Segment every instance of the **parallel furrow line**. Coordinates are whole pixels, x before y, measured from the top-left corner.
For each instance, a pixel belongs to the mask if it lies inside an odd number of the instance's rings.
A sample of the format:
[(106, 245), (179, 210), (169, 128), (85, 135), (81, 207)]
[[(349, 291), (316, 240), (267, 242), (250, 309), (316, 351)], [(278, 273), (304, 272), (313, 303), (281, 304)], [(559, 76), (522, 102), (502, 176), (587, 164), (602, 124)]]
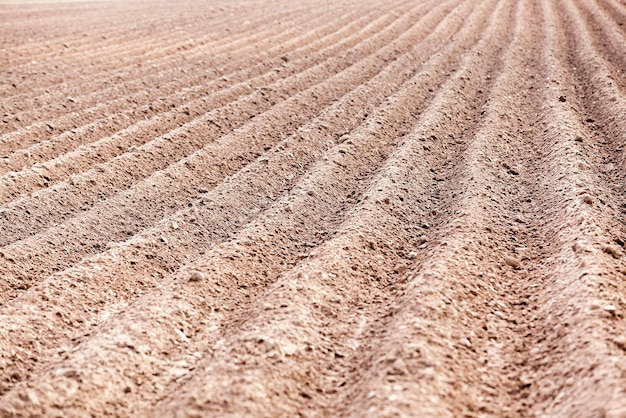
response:
[[(102, 19), (102, 10), (85, 11), (64, 9), (47, 10), (24, 16), (23, 10), (4, 10), (7, 19), (12, 19), (18, 25), (17, 29), (22, 31), (30, 29), (32, 36), (40, 36), (45, 32), (48, 36), (39, 39), (25, 38), (29, 40), (24, 43), (24, 37), (16, 37), (6, 51), (17, 58), (31, 54), (45, 56), (45, 52), (58, 45), (58, 39), (72, 43), (85, 50), (94, 44), (93, 37), (97, 38), (99, 44), (115, 45), (147, 35), (154, 34), (154, 28), (168, 27), (175, 23), (180, 27), (186, 27), (189, 22), (189, 18), (179, 17), (172, 19), (163, 19), (162, 17), (144, 16), (145, 22), (142, 27), (135, 27), (131, 31), (129, 26), (137, 24), (136, 16), (132, 16), (132, 6), (123, 5), (123, 7), (115, 9), (107, 6), (111, 19)], [(68, 21), (83, 24), (84, 32), (76, 29), (71, 33), (63, 33), (58, 30), (68, 28), (58, 23)], [(207, 18), (206, 13), (195, 18), (202, 20)], [(107, 29), (104, 31), (97, 32), (93, 29)], [(88, 34), (85, 25), (91, 29)], [(231, 20), (223, 19), (225, 24)], [(14, 63), (20, 63), (19, 59)], [(185, 12), (189, 12), (188, 8)]]
[[(111, 44), (112, 51), (108, 55), (100, 48), (93, 47), (83, 56), (74, 54), (71, 49), (67, 54), (62, 50), (63, 57), (72, 58), (72, 62), (61, 68), (60, 74), (72, 74), (69, 70), (80, 71), (80, 67), (76, 66), (74, 62), (89, 62), (93, 64), (89, 70), (93, 71), (95, 66), (97, 71), (104, 72), (108, 69), (107, 73), (112, 75), (119, 74), (126, 68), (132, 68), (133, 63), (126, 63), (122, 66), (112, 67), (111, 62), (119, 63), (123, 56), (133, 56), (139, 61), (147, 61), (149, 57), (138, 55), (138, 50), (147, 49), (146, 45), (151, 46), (145, 51), (154, 54), (159, 52), (158, 57), (166, 57), (176, 50), (176, 42), (183, 42), (183, 46), (187, 47), (190, 36), (187, 32), (181, 34), (185, 39), (181, 41), (171, 37), (166, 37), (166, 46), (160, 46), (164, 43), (160, 39), (131, 41), (125, 49), (122, 45), (130, 42), (127, 40)], [(268, 17), (262, 17), (257, 21), (249, 22), (247, 30), (229, 36), (227, 44), (220, 43), (218, 38), (211, 40), (209, 45), (203, 43), (211, 34), (204, 33), (198, 39), (194, 38), (196, 45), (193, 49), (200, 47), (205, 50), (214, 45), (221, 49), (234, 43), (241, 43), (252, 34), (260, 35), (278, 30), (283, 25), (276, 25), (276, 18), (287, 16), (293, 17), (284, 23), (286, 27), (290, 27), (297, 22), (302, 23), (302, 15), (311, 11), (306, 8), (283, 10), (277, 13), (267, 13)], [(37, 62), (36, 66), (29, 63), (24, 69), (13, 69), (11, 72), (17, 75), (25, 72), (28, 73), (34, 71), (40, 66), (46, 63)], [(36, 84), (29, 84), (28, 80), (21, 80), (19, 88), (28, 88), (32, 91), (35, 91)], [(49, 77), (55, 77), (56, 71), (48, 75), (48, 85), (53, 85)], [(72, 85), (60, 77), (59, 82), (63, 85)], [(254, 17), (244, 14), (241, 19), (249, 19)], [(41, 78), (29, 82), (44, 82)], [(59, 51), (55, 50), (55, 58), (58, 59)], [(238, 21), (233, 21), (231, 25), (237, 25)], [(47, 88), (44, 84), (40, 89)], [(115, 73), (110, 73), (110, 70), (115, 70)], [(73, 75), (72, 79), (76, 79), (76, 75)], [(93, 54), (94, 58), (88, 56)]]
[[(578, 80), (577, 84), (583, 87), (582, 95), (591, 100), (586, 100), (580, 104), (582, 113), (587, 115), (586, 122), (591, 130), (601, 132), (603, 139), (599, 143), (604, 149), (608, 160), (612, 160), (622, 169), (626, 167), (626, 157), (622, 151), (626, 146), (626, 94), (616, 85), (610, 65), (602, 56), (585, 23), (574, 5), (567, 3), (567, 17), (563, 16), (560, 10), (556, 15), (560, 22), (571, 22), (566, 28), (568, 36), (562, 36), (568, 47), (568, 61)], [(619, 170), (613, 170), (616, 179), (608, 183), (616, 195), (621, 196), (622, 204), (626, 199), (625, 187), (619, 180), (620, 176)], [(571, 30), (572, 25), (580, 25), (581, 30), (575, 31)], [(623, 211), (620, 215), (622, 223), (626, 223), (626, 217)]]
[[(615, 300), (615, 294), (622, 294), (626, 289), (610, 276), (626, 269), (616, 258), (621, 250), (612, 242), (615, 231), (621, 229), (617, 219), (615, 198), (592, 164), (597, 160), (595, 148), (584, 145), (593, 134), (588, 124), (584, 122), (575, 87), (577, 83), (568, 72), (565, 35), (562, 16), (558, 16), (553, 3), (543, 0), (540, 12), (548, 23), (544, 24), (546, 35), (544, 58), (547, 75), (544, 80), (541, 114), (544, 136), (542, 143), (543, 167), (537, 190), (537, 205), (543, 209), (537, 215), (542, 241), (549, 246), (549, 253), (544, 256), (533, 274), (544, 279), (530, 293), (527, 288), (517, 290), (526, 294), (530, 307), (522, 326), (527, 332), (526, 346), (531, 348), (520, 379), (534, 382), (521, 395), (529, 411), (536, 416), (577, 416), (598, 414), (612, 417), (614, 407), (618, 411), (624, 406), (624, 395), (611, 390), (625, 383), (621, 371), (626, 364), (614, 356), (622, 351), (612, 343), (619, 335), (611, 314), (602, 310), (602, 306), (613, 304), (623, 309), (625, 300)], [(571, 9), (571, 5), (560, 5), (558, 10)], [(579, 32), (582, 26), (577, 22), (574, 31)], [(566, 102), (559, 102), (559, 97), (567, 97)], [(589, 369), (584, 364), (594, 364)], [(562, 352), (559, 347), (568, 347)]]
[[(157, 61), (159, 65), (152, 66), (144, 70), (137, 71), (137, 63), (146, 62), (142, 60), (102, 71), (95, 77), (93, 66), (87, 69), (88, 73), (82, 78), (91, 84), (99, 83), (100, 89), (115, 91), (127, 92), (130, 87), (129, 82), (134, 82), (134, 89), (143, 87), (145, 82), (151, 80), (147, 76), (158, 77), (149, 83), (155, 85), (186, 73), (196, 65), (207, 65), (206, 60), (210, 56), (210, 65), (214, 67), (229, 62), (233, 57), (229, 55), (227, 51), (254, 51), (253, 39), (260, 39), (272, 46), (271, 37), (279, 33), (297, 33), (306, 29), (313, 29), (320, 15), (332, 13), (333, 9), (311, 14), (311, 20), (304, 23), (298, 21), (302, 18), (297, 14), (288, 21), (286, 26), (269, 23), (265, 24), (263, 28), (246, 32), (242, 35), (228, 37), (226, 42), (219, 42), (213, 47), (209, 45), (196, 45), (192, 50), (188, 50), (183, 53), (169, 54)], [(84, 85), (74, 75), (69, 83), (67, 78), (63, 79), (65, 83), (52, 89), (52, 93), (47, 93), (51, 88), (49, 82), (44, 85), (41, 91), (32, 88), (28, 90), (28, 97), (19, 96), (14, 98), (15, 104), (23, 109), (30, 109), (36, 106), (58, 106), (58, 102), (68, 105), (67, 100), (68, 95), (80, 99), (79, 103), (72, 104), (74, 108), (83, 105), (87, 100), (80, 96), (80, 87)], [(92, 88), (87, 97), (102, 99), (102, 93)], [(118, 82), (130, 75), (132, 79), (126, 79), (124, 84)], [(29, 96), (38, 102), (31, 103), (27, 100)], [(20, 119), (29, 117), (27, 112), (26, 115), (19, 115)], [(111, 80), (118, 81), (115, 85), (111, 85)], [(87, 103), (94, 104), (98, 101), (91, 101)], [(163, 68), (171, 68), (164, 72)], [(56, 69), (53, 74), (60, 73)], [(349, 13), (356, 14), (357, 10)], [(118, 58), (112, 62), (119, 62)], [(66, 70), (63, 76), (67, 77)]]
[[(327, 75), (341, 72), (368, 56), (379, 66), (384, 64), (384, 58), (375, 52), (412, 28), (410, 14), (365, 43), (361, 43), (343, 56), (334, 56), (328, 61), (289, 79), (283, 80), (267, 93), (258, 92), (238, 103), (236, 114), (229, 107), (211, 114), (210, 130), (201, 136), (187, 131), (165, 136), (158, 147), (153, 144), (147, 149), (122, 156), (83, 175), (74, 177), (71, 181), (36, 193), (25, 207), (20, 199), (11, 205), (11, 210), (0, 213), (3, 218), (2, 227), (6, 236), (22, 236), (29, 231), (42, 230), (37, 224), (43, 222), (50, 226), (51, 217), (61, 221), (68, 216), (72, 219), (50, 229), (2, 248), (3, 258), (0, 262), (7, 274), (5, 285), (13, 288), (14, 295), (18, 287), (27, 287), (30, 280), (68, 266), (87, 255), (103, 251), (108, 241), (126, 239), (155, 220), (184, 206), (202, 190), (213, 186), (260, 155), (264, 147), (271, 147), (285, 132), (289, 132), (315, 114), (334, 97), (333, 84), (337, 77), (326, 79)], [(76, 229), (82, 229), (87, 221), (94, 225), (93, 233), (83, 237), (70, 239)], [(78, 204), (102, 202), (75, 218)], [(138, 189), (131, 186), (138, 183), (148, 202), (148, 208), (139, 209), (143, 201), (137, 201)], [(233, 114), (241, 117), (241, 128), (216, 141), (209, 140), (235, 130)], [(103, 221), (115, 212), (113, 208), (124, 213), (112, 216), (110, 222)], [(18, 212), (22, 214), (16, 228), (14, 217)], [(390, 59), (394, 52), (386, 48), (385, 53)], [(267, 113), (259, 115), (261, 106), (265, 106)], [(34, 254), (38, 254), (36, 263), (29, 261)], [(166, 171), (154, 174), (155, 170), (164, 169), (170, 164)], [(198, 145), (193, 142), (196, 138), (205, 142)], [(246, 123), (253, 115), (255, 120)], [(37, 222), (28, 222), (30, 217)], [(54, 249), (63, 249), (60, 254)]]
[[(86, 97), (75, 93), (84, 89), (84, 85), (74, 80), (70, 85), (76, 87), (76, 91), (62, 90), (55, 94), (47, 94), (42, 97), (41, 93), (35, 94), (36, 104), (20, 98), (19, 105), (28, 110), (11, 118), (20, 120), (20, 124), (35, 122), (31, 125), (24, 126), (1, 137), (0, 142), (7, 143), (15, 142), (20, 145), (19, 135), (28, 135), (44, 139), (49, 138), (60, 130), (68, 130), (76, 127), (76, 123), (85, 123), (85, 117), (98, 118), (111, 113), (109, 102), (118, 103), (118, 110), (127, 107), (129, 103), (141, 104), (147, 102), (150, 96), (145, 93), (165, 94), (177, 91), (182, 83), (192, 86), (205, 81), (207, 75), (216, 79), (236, 68), (242, 68), (240, 61), (245, 59), (250, 60), (249, 54), (256, 49), (248, 41), (241, 45), (232, 45), (227, 42), (219, 50), (203, 49), (198, 54), (199, 62), (189, 60), (186, 54), (183, 66), (171, 65), (167, 71), (161, 70), (168, 62), (161, 62), (147, 73), (143, 71), (131, 71), (126, 74), (134, 74), (131, 79), (112, 84), (111, 80), (122, 81), (121, 76), (108, 73), (102, 78), (103, 83), (99, 89), (88, 89)], [(283, 31), (269, 37), (263, 32), (253, 34), (269, 46), (269, 50), (275, 54), (283, 47), (294, 44), (318, 30), (322, 33), (337, 21), (333, 18), (330, 22), (317, 28), (315, 25), (303, 34), (294, 38), (294, 34), (300, 31), (291, 25)], [(39, 121), (38, 110), (42, 107), (46, 107), (47, 121)], [(91, 84), (99, 81), (90, 73), (87, 80)], [(210, 62), (206, 63), (206, 51), (211, 51)], [(5, 153), (14, 149), (14, 147), (3, 149)], [(75, 103), (68, 102), (68, 97), (72, 97)], [(322, 14), (319, 21), (327, 21)], [(272, 57), (271, 53), (262, 58)], [(208, 66), (209, 71), (201, 70)], [(277, 31), (270, 29), (269, 34)], [(233, 52), (239, 57), (234, 59)], [(151, 86), (148, 91), (145, 86)], [(54, 126), (52, 130), (49, 125)]]
[[(359, 364), (359, 379), (348, 382), (355, 389), (341, 397), (340, 405), (349, 405), (345, 415), (358, 415), (362, 409), (378, 416), (395, 416), (409, 413), (427, 416), (459, 416), (465, 414), (493, 416), (525, 416), (510, 398), (518, 386), (514, 378), (519, 355), (507, 349), (519, 339), (500, 312), (512, 296), (505, 290), (508, 280), (520, 280), (502, 260), (506, 254), (522, 250), (523, 241), (515, 226), (514, 216), (523, 217), (524, 206), (518, 207), (518, 200), (525, 196), (525, 172), (519, 177), (521, 153), (530, 153), (527, 138), (532, 137), (527, 128), (533, 125), (532, 112), (524, 112), (532, 98), (533, 61), (530, 54), (537, 42), (529, 2), (517, 4), (513, 38), (502, 58), (502, 65), (483, 111), (484, 119), (457, 163), (438, 175), (442, 180), (443, 199), (433, 205), (435, 228), (430, 224), (425, 254), (418, 250), (416, 260), (397, 286), (396, 296), (382, 302), (378, 313), (358, 335), (363, 342), (356, 357), (348, 360), (347, 364)], [(510, 27), (509, 18), (501, 18), (497, 24)]]
[[(344, 331), (351, 336), (359, 325), (359, 309), (379, 301), (381, 290), (391, 285), (399, 273), (393, 270), (394, 262), (411, 257), (410, 247), (419, 243), (422, 227), (414, 228), (418, 210), (401, 203), (419, 200), (424, 192), (432, 187), (430, 169), (423, 161), (428, 160), (438, 166), (457, 152), (455, 142), (444, 144), (434, 156), (426, 151), (426, 143), (434, 150), (447, 134), (463, 136), (469, 127), (467, 121), (480, 110), (481, 88), (489, 84), (488, 75), (500, 48), (482, 44), (485, 50), (474, 51), (454, 77), (420, 118), (415, 131), (409, 134), (368, 187), (362, 204), (348, 214), (334, 237), (310, 253), (308, 261), (283, 275), (265, 291), (263, 299), (252, 301), (251, 311), (238, 312), (232, 323), (224, 325), (218, 341), (209, 334), (196, 336), (196, 341), (214, 340), (213, 351), (203, 363), (193, 365), (199, 373), (181, 388), (173, 387), (178, 393), (186, 393), (185, 398), (172, 400), (154, 413), (171, 417), (173, 411), (184, 410), (191, 414), (205, 413), (228, 414), (229, 406), (221, 401), (231, 395), (246, 401), (247, 414), (263, 415), (277, 411), (284, 416), (300, 411), (310, 413), (322, 411), (322, 415), (339, 416), (336, 409), (346, 401), (330, 402), (347, 388), (345, 379), (351, 367), (341, 368), (342, 358), (349, 356), (354, 340), (339, 349), (333, 344)], [(236, 254), (247, 262), (250, 258), (242, 238), (239, 248), (217, 257), (214, 269), (224, 269), (242, 281), (241, 277), (252, 276), (243, 284), (267, 289), (267, 283), (238, 262), (228, 262), (228, 254)], [(254, 353), (257, 360), (254, 365), (234, 364), (225, 358), (237, 358)], [(448, 100), (460, 95), (465, 99), (452, 130), (449, 124), (458, 102)], [(325, 325), (331, 321), (338, 328), (336, 336)], [(215, 325), (223, 321), (218, 315), (209, 315)], [(491, 20), (493, 24), (501, 19), (497, 10)], [(239, 318), (253, 318), (249, 324), (241, 324)], [(446, 132), (433, 142), (432, 134)], [(217, 280), (212, 286), (219, 290), (223, 285)], [(364, 292), (349, 294), (356, 288), (369, 290)], [(201, 378), (205, 373), (212, 376), (211, 382)], [(376, 254), (386, 263), (368, 262), (377, 259)], [(200, 264), (203, 270), (212, 270), (208, 266)], [(268, 228), (268, 232), (275, 234), (276, 228)], [(249, 237), (252, 242), (259, 242), (257, 237)], [(475, 62), (484, 59), (482, 67)], [(176, 288), (171, 294), (180, 294)], [(290, 366), (299, 363), (298, 369)]]
[(599, 0), (600, 7), (607, 11), (611, 17), (611, 20), (619, 25), (621, 31), (626, 32), (626, 9), (625, 5), (619, 3), (614, 1), (608, 0)]
[[(239, 10), (231, 16), (224, 20), (224, 12), (209, 20), (204, 16), (199, 16), (195, 24), (201, 27), (194, 27), (177, 18), (175, 27), (166, 31), (159, 30), (155, 35), (154, 27), (159, 28), (173, 26), (167, 22), (142, 22), (144, 26), (150, 28), (144, 30), (136, 28), (129, 33), (116, 36), (110, 36), (124, 31), (117, 28), (108, 27), (108, 32), (104, 39), (100, 38), (96, 44), (91, 37), (67, 38), (57, 38), (53, 41), (49, 41), (42, 49), (47, 52), (38, 51), (31, 46), (26, 47), (22, 54), (26, 57), (23, 61), (17, 60), (11, 62), (12, 66), (4, 67), (13, 72), (19, 72), (33, 67), (30, 65), (25, 68), (15, 67), (19, 63), (23, 64), (36, 55), (38, 64), (48, 63), (45, 58), (53, 61), (58, 59), (59, 48), (64, 42), (71, 48), (66, 55), (76, 59), (94, 62), (89, 56), (93, 55), (98, 61), (103, 63), (110, 59), (118, 58), (121, 53), (130, 53), (137, 56), (137, 51), (145, 50), (149, 48), (151, 52), (160, 50), (171, 51), (177, 45), (183, 45), (189, 38), (192, 31), (202, 32), (202, 36), (196, 40), (202, 42), (211, 42), (217, 40), (222, 34), (216, 31), (226, 31), (231, 32), (231, 27), (246, 27), (246, 29), (237, 33), (237, 37), (253, 30), (254, 26), (263, 23), (277, 25), (286, 23), (277, 19), (283, 16), (305, 14), (311, 11), (310, 5), (297, 8), (283, 9), (267, 13), (271, 9), (260, 6), (257, 13), (251, 13), (247, 9), (245, 14)], [(94, 23), (88, 16), (76, 17), (86, 23)], [(20, 51), (8, 50), (12, 55), (19, 56)], [(157, 48), (147, 47), (147, 45), (162, 45)], [(211, 28), (211, 32), (206, 32), (207, 24)], [(77, 43), (84, 39), (82, 48)], [(43, 26), (41, 22), (37, 22), (39, 26)], [(108, 55), (104, 51), (112, 51)], [(128, 12), (124, 9), (121, 13)]]
[[(626, 42), (625, 35), (618, 30), (616, 25), (612, 24), (609, 16), (597, 7), (592, 9), (590, 5), (584, 3), (578, 6), (579, 12), (583, 13), (587, 30), (591, 36), (595, 51), (602, 60), (611, 74), (611, 81), (617, 84), (623, 95), (626, 95)], [(592, 34), (590, 28), (594, 28)]]
[[(342, 45), (328, 48), (326, 52), (328, 60), (293, 76), (280, 80), (264, 89), (258, 90), (236, 101), (209, 113), (180, 128), (95, 168), (79, 175), (75, 175), (68, 181), (35, 193), (32, 197), (19, 199), (12, 203), (1, 212), (3, 234), (2, 238), (5, 245), (40, 231), (76, 213), (81, 209), (86, 210), (96, 202), (105, 200), (141, 181), (145, 178), (205, 146), (216, 147), (225, 152), (223, 139), (217, 142), (212, 141), (247, 123), (249, 132), (261, 123), (267, 123), (268, 116), (260, 113), (270, 110), (270, 115), (277, 112), (275, 105), (289, 115), (286, 128), (313, 110), (314, 104), (300, 101), (303, 94), (330, 98), (333, 93), (331, 89), (326, 89), (323, 79), (328, 72), (341, 71), (349, 65), (345, 60), (351, 57), (355, 61), (375, 53), (377, 45), (389, 42), (411, 27), (409, 16), (366, 39), (356, 39), (347, 44), (358, 43), (346, 52), (346, 58), (337, 55)], [(229, 165), (237, 166), (256, 157), (264, 143), (283, 135), (276, 125), (272, 132), (263, 137), (259, 134), (255, 135), (255, 146), (234, 146), (229, 152), (235, 155), (221, 155), (217, 162), (210, 165), (213, 169), (213, 173), (202, 173), (202, 180), (184, 190), (179, 190), (181, 185), (174, 184), (170, 201), (163, 193), (158, 197), (163, 205), (170, 206), (169, 212), (184, 204), (185, 199), (195, 194), (202, 184), (211, 184), (232, 170)], [(141, 223), (134, 225), (129, 220), (126, 227), (131, 231), (141, 227)], [(299, 113), (289, 106), (298, 106), (303, 113)], [(114, 222), (109, 228), (119, 228), (119, 222)], [(162, 208), (157, 205), (152, 216), (159, 216), (157, 208)], [(94, 248), (83, 248), (80, 253), (94, 250)], [(288, 99), (290, 95), (305, 91), (299, 95)], [(165, 193), (164, 189), (159, 187), (158, 192)], [(252, 116), (256, 120), (248, 122)], [(138, 214), (128, 219), (137, 218)], [(128, 207), (128, 203), (120, 205)], [(202, 134), (198, 134), (200, 127)]]
[[(130, 294), (117, 286), (130, 290), (124, 280), (119, 281), (119, 271), (131, 269), (135, 271), (132, 293), (137, 291), (137, 285), (150, 288), (156, 282), (149, 276), (169, 267), (156, 264), (169, 264), (173, 267), (182, 262), (194, 252), (196, 257), (204, 246), (215, 240), (225, 240), (223, 233), (247, 222), (263, 207), (267, 207), (293, 180), (293, 171), (303, 173), (309, 164), (319, 157), (330, 137), (337, 141), (341, 135), (351, 130), (355, 123), (371, 112), (370, 106), (380, 103), (401, 81), (410, 75), (410, 67), (425, 59), (430, 49), (439, 47), (450, 34), (444, 32), (423, 47), (418, 43), (415, 50), (390, 66), (386, 72), (382, 73), (339, 102), (306, 129), (302, 129), (252, 166), (236, 175), (203, 198), (205, 205), (185, 211), (176, 217), (162, 222), (160, 226), (137, 237), (122, 247), (112, 249), (88, 263), (84, 263), (59, 277), (51, 278), (38, 290), (47, 293), (65, 287), (66, 279), (77, 275), (84, 278), (91, 275), (88, 271), (97, 265), (98, 275), (97, 289), (105, 291), (101, 296), (90, 291), (82, 296), (108, 299), (111, 295), (106, 292), (108, 286), (119, 289), (118, 295), (125, 298)], [(412, 45), (427, 33), (445, 9), (440, 6), (435, 8), (418, 24), (414, 25), (415, 34), (405, 38), (404, 43)], [(50, 306), (41, 305), (41, 295), (17, 303), (6, 308), (24, 312), (34, 308), (47, 310)], [(162, 234), (166, 235), (169, 245), (159, 249), (161, 259), (155, 258), (145, 259), (136, 251), (140, 248), (141, 253), (155, 244), (160, 247), (159, 241)], [(59, 323), (59, 318), (51, 314), (42, 313), (41, 320), (57, 322), (59, 327), (49, 327), (49, 331), (66, 329), (73, 321)], [(383, 128), (371, 118), (368, 126), (379, 131)], [(335, 149), (335, 156), (353, 159)], [(388, 54), (401, 45), (390, 45)], [(82, 302), (65, 300), (65, 305)], [(443, 77), (435, 71), (432, 77)], [(176, 229), (171, 228), (172, 221), (176, 223)], [(275, 173), (268, 172), (266, 167), (271, 168)], [(18, 312), (8, 314), (15, 318)], [(384, 118), (384, 112), (376, 119)], [(191, 237), (197, 242), (188, 242)], [(346, 74), (346, 80), (353, 78)], [(61, 299), (55, 298), (53, 304)], [(138, 262), (129, 264), (133, 259)]]
[[(277, 80), (305, 64), (309, 59), (297, 61), (298, 57), (309, 56), (319, 45), (324, 46), (342, 33), (329, 35), (313, 43), (299, 48), (287, 54), (292, 63), (278, 73), (273, 70), (260, 75), (254, 75), (267, 70), (266, 63), (235, 73), (228, 75), (228, 88), (219, 91), (219, 82), (212, 88), (210, 84), (201, 88), (182, 92), (178, 103), (179, 107), (132, 125), (112, 135), (81, 146), (70, 152), (78, 141), (73, 138), (86, 134), (80, 130), (95, 131), (98, 125), (90, 125), (63, 135), (52, 141), (41, 142), (20, 152), (13, 153), (6, 161), (5, 168), (38, 160), (32, 155), (39, 155), (42, 159), (69, 151), (68, 153), (43, 164), (37, 164), (32, 168), (16, 173), (11, 172), (3, 176), (2, 183), (3, 189), (1, 202), (5, 203), (25, 194), (67, 178), (71, 174), (85, 170), (92, 166), (127, 152), (130, 147), (143, 145), (151, 139), (162, 135), (178, 126), (183, 126), (196, 119), (199, 115), (235, 99), (244, 93), (249, 93), (254, 88), (259, 88)], [(342, 39), (337, 43), (346, 44), (351, 39), (355, 39), (367, 32), (357, 31), (354, 36)], [(154, 110), (158, 112), (169, 107), (167, 103), (159, 103)], [(317, 51), (317, 57), (324, 58), (324, 50)], [(368, 27), (369, 31), (377, 30), (376, 26)], [(216, 93), (207, 95), (208, 90)], [(200, 98), (191, 101), (196, 95)], [(97, 133), (102, 134), (102, 128)]]

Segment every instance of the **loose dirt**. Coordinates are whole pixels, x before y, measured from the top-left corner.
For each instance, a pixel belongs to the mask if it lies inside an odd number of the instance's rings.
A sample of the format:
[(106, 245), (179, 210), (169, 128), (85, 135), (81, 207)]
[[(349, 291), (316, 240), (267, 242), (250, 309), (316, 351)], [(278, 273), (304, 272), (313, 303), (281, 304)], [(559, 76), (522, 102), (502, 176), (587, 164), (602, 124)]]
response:
[(53, 416), (189, 417), (222, 416), (626, 417), (626, 5), (619, 0), (321, 1), (254, 0), (181, 1), (135, 0), (126, 2), (40, 2), (0, 5), (0, 417)]

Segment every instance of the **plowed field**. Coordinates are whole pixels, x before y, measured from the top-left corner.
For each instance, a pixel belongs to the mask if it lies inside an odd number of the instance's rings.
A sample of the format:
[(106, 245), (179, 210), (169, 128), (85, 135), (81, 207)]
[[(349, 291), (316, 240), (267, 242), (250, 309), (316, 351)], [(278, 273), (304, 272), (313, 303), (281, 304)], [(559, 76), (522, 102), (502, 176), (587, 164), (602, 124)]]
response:
[(129, 417), (279, 416), (542, 417), (626, 417), (626, 5), (623, 0), (294, 0), (134, 1), (0, 4), (0, 416)]

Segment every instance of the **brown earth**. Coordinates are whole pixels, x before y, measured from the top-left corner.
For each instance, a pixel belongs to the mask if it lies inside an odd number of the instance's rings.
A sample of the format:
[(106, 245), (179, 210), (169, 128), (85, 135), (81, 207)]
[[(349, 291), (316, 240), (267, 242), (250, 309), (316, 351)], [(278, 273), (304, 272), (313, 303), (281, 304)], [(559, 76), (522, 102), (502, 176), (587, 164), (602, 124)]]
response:
[(45, 416), (200, 417), (205, 416), (626, 417), (626, 4), (620, 0), (288, 1), (284, 0), (148, 1), (0, 4), (0, 416)]

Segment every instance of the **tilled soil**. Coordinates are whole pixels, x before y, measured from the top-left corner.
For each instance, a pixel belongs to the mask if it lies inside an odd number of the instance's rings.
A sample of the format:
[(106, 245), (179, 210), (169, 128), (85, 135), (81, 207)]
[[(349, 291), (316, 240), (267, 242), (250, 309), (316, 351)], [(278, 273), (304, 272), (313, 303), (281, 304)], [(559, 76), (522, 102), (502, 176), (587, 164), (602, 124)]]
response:
[(0, 416), (202, 417), (207, 416), (626, 417), (626, 4), (619, 0), (370, 0), (132, 1), (0, 4)]

